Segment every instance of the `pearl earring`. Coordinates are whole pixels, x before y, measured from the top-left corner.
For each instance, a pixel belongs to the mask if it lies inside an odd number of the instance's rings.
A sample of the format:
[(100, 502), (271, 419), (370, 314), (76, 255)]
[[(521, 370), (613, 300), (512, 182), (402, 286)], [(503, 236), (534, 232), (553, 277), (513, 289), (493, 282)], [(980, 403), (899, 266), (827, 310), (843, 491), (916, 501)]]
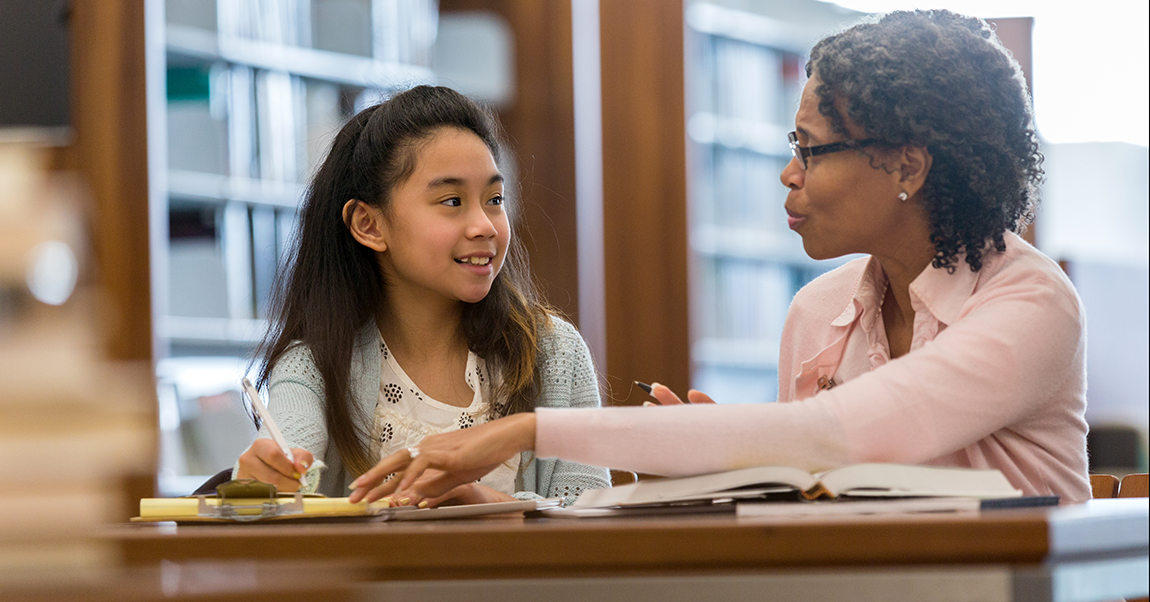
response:
[(901, 201), (907, 201), (909, 197), (907, 192), (905, 191), (901, 191), (898, 195), (898, 199)]

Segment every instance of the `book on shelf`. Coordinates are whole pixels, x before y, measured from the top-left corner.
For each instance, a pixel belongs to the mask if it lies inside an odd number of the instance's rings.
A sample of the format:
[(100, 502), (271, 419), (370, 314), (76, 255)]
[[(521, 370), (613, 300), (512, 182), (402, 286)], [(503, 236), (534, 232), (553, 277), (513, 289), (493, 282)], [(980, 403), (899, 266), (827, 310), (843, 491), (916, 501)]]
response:
[(764, 466), (686, 477), (644, 481), (611, 489), (586, 490), (572, 507), (577, 508), (621, 507), (730, 500), (781, 499), (810, 500), (848, 498), (886, 499), (923, 497), (930, 498), (952, 497), (991, 499), (1019, 497), (1023, 495), (997, 470), (872, 463), (848, 466), (815, 474), (794, 467)]

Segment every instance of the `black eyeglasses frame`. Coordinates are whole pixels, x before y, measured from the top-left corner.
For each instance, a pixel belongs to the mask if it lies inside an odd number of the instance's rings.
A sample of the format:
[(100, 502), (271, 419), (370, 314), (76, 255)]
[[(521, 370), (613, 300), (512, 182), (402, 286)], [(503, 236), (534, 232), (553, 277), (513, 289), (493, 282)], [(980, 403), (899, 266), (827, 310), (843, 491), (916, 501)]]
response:
[(788, 141), (792, 154), (803, 170), (807, 170), (807, 158), (810, 157), (866, 147), (879, 143), (878, 139), (849, 140), (838, 142), (805, 147), (799, 145), (796, 131), (788, 132)]

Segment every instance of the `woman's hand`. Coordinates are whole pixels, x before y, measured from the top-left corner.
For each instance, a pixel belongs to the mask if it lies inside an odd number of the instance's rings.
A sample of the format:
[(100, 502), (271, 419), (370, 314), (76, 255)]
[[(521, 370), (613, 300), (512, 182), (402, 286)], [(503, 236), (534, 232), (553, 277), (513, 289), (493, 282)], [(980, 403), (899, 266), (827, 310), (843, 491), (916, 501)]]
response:
[[(658, 383), (653, 383), (651, 394), (663, 405), (683, 405), (682, 400), (671, 390), (667, 387)], [(716, 402), (706, 394), (696, 390), (692, 389), (688, 391), (688, 401), (692, 404), (715, 404)]]
[[(533, 449), (535, 437), (535, 415), (528, 413), (521, 413), (459, 431), (428, 436), (418, 444), (418, 456), (413, 458), (407, 450), (402, 450), (387, 457), (352, 483), (353, 492), (350, 497), (352, 504), (364, 500), (371, 502), (398, 491), (408, 492), (423, 499), (437, 499), (462, 485), (472, 483), (518, 453)], [(439, 473), (420, 478), (429, 469), (437, 469)], [(383, 482), (390, 473), (396, 473), (392, 479)]]
[(299, 479), (315, 461), (311, 452), (297, 448), (291, 449), (296, 463), (289, 461), (280, 448), (273, 440), (265, 438), (257, 438), (247, 450), (240, 456), (237, 478), (251, 478), (275, 486), (277, 491), (294, 492), (300, 488)]

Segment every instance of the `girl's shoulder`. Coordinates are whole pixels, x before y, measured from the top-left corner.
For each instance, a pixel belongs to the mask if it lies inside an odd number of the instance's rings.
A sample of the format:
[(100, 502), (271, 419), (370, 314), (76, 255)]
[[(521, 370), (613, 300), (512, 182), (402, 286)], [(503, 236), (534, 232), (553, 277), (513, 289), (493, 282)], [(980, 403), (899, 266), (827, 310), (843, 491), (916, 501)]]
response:
[[(323, 384), (323, 379), (310, 346), (301, 341), (292, 341), (271, 369), (271, 380), (291, 379), (308, 381)], [(362, 328), (355, 338), (355, 345), (352, 351), (352, 374), (370, 372), (369, 367), (374, 360), (378, 366), (379, 356), (379, 333), (374, 324)]]
[(286, 350), (275, 362), (270, 375), (270, 381), (275, 381), (287, 379), (313, 381), (317, 383), (322, 383), (322, 377), (318, 369), (313, 355), (309, 346), (300, 341), (293, 341)]
[(586, 348), (586, 343), (574, 325), (557, 315), (548, 313), (546, 322), (541, 325), (538, 335), (539, 349), (544, 356), (565, 352), (578, 352)]

